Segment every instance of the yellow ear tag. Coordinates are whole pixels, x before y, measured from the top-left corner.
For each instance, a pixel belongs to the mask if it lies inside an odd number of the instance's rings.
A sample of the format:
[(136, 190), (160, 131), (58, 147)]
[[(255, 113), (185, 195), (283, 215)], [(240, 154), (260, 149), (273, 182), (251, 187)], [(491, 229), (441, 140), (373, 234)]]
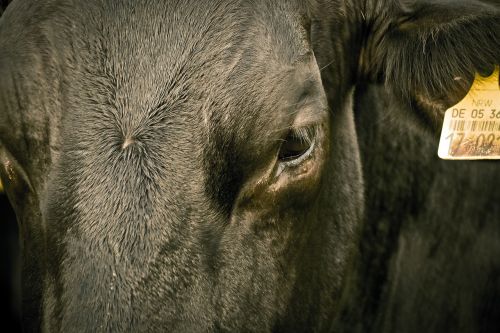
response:
[(466, 160), (489, 159), (500, 159), (500, 98), (499, 75), (499, 67), (497, 66), (493, 74), (486, 78), (476, 74), (475, 80), (467, 96), (460, 102), (446, 111), (438, 151), (438, 156), (443, 159)]

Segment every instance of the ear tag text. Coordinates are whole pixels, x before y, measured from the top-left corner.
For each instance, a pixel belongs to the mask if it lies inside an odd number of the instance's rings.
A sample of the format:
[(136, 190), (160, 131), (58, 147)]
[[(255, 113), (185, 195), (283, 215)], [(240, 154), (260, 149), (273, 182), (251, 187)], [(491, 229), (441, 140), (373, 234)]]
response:
[(460, 160), (500, 159), (500, 98), (499, 75), (499, 67), (497, 66), (494, 72), (491, 76), (485, 78), (477, 74), (474, 82), (470, 90), (464, 99), (457, 104), (446, 111), (438, 151), (438, 156), (443, 159)]

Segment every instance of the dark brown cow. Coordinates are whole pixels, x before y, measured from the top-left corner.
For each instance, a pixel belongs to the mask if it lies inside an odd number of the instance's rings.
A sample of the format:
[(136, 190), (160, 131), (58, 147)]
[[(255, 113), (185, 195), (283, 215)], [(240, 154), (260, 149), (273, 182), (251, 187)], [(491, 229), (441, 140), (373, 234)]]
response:
[(500, 252), (499, 237), (499, 164), (438, 162), (436, 136), (446, 108), (465, 96), (475, 72), (490, 72), (500, 56), (500, 12), (497, 3), (473, 1), (319, 0), (304, 1), (228, 0), (200, 1), (14, 0), (0, 20), (0, 176), (18, 220), (22, 253), (22, 312), (25, 331), (70, 332), (143, 332), (160, 331), (205, 332), (375, 331), (394, 332), (488, 331), (498, 325)]

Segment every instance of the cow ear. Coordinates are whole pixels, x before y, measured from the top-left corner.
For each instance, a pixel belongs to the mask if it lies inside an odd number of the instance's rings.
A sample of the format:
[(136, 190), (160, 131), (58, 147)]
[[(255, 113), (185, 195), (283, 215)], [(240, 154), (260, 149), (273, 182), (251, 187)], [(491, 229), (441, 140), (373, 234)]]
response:
[(416, 105), (425, 110), (425, 114), (433, 124), (438, 125), (442, 120), (444, 110), (464, 97), (473, 82), (475, 72), (484, 73), (491, 72), (500, 59), (500, 8), (491, 4), (469, 0), (441, 0), (405, 1), (401, 0), (395, 9), (379, 49), (379, 57), (383, 59), (381, 71), (387, 85), (403, 97), (411, 100)]

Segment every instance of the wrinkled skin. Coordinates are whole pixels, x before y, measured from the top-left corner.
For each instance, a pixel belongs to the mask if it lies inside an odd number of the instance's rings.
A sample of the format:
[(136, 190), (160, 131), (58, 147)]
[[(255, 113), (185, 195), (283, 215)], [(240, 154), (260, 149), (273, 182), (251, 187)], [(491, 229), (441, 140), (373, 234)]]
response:
[[(468, 2), (404, 5), (391, 1), (225, 1), (106, 1), (70, 2), (25, 0), (11, 3), (0, 22), (0, 175), (19, 222), (23, 260), (23, 323), (27, 331), (186, 331), (349, 331), (375, 311), (363, 300), (364, 259), (377, 255), (363, 241), (372, 237), (369, 221), (388, 226), (385, 217), (399, 208), (377, 209), (376, 196), (412, 201), (404, 186), (406, 180), (394, 181), (376, 170), (380, 162), (368, 162), (381, 147), (370, 146), (370, 133), (381, 137), (391, 125), (374, 130), (368, 118), (370, 97), (378, 115), (388, 113), (374, 101), (388, 101), (395, 117), (410, 123), (415, 137), (433, 137), (413, 127), (437, 130), (445, 107), (465, 94), (474, 71), (491, 68), (500, 54), (498, 10), (489, 5)], [(280, 157), (295, 129), (313, 129), (310, 147), (290, 160)], [(382, 260), (382, 266), (410, 253), (408, 271), (421, 261), (406, 240), (392, 259)], [(387, 167), (411, 160), (395, 150)], [(414, 211), (407, 208), (392, 216), (398, 223), (391, 232)], [(466, 167), (474, 175), (483, 171), (492, 173), (496, 166)], [(386, 89), (363, 90), (361, 86), (387, 81)], [(393, 306), (406, 292), (394, 288)], [(384, 248), (391, 252), (397, 240), (393, 235)], [(489, 211), (486, 222), (499, 218), (498, 210)], [(398, 314), (388, 304), (387, 321)], [(432, 173), (436, 162), (422, 161)], [(392, 329), (379, 318), (379, 328)], [(434, 210), (423, 207), (421, 217)], [(396, 320), (393, 329), (406, 327)], [(374, 182), (379, 176), (384, 185)]]

